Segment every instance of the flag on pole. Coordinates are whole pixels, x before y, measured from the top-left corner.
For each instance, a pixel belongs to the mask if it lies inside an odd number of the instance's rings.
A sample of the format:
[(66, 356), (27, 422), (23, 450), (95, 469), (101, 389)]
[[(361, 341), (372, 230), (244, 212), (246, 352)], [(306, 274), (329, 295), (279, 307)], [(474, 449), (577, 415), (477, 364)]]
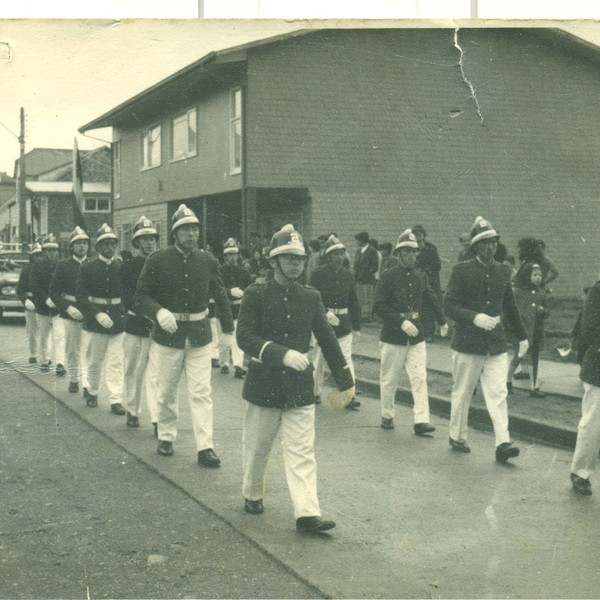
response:
[(73, 159), (73, 217), (74, 225), (81, 227), (85, 230), (86, 228), (85, 220), (82, 213), (83, 199), (83, 187), (82, 172), (81, 159), (78, 147), (77, 138), (74, 138)]

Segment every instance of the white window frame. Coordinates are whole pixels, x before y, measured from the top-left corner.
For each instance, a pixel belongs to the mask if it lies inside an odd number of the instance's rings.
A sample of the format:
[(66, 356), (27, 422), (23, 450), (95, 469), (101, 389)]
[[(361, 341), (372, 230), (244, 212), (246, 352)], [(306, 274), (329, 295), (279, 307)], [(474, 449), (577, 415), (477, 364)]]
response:
[[(147, 170), (161, 166), (162, 158), (162, 128), (161, 124), (156, 124), (146, 128), (146, 129), (141, 132), (141, 170)], [(158, 147), (158, 159), (155, 164), (152, 160), (152, 147), (155, 143)], [(157, 140), (153, 142), (151, 147), (151, 135), (158, 130)]]
[[(242, 171), (242, 149), (243, 145), (242, 134), (242, 104), (243, 100), (242, 95), (242, 89), (239, 87), (230, 90), (229, 106), (230, 128), (230, 175), (240, 174)], [(239, 139), (239, 164), (236, 162), (236, 140)], [(236, 137), (236, 132), (239, 132), (239, 138)], [(235, 101), (239, 94), (239, 102)]]
[[(170, 147), (170, 162), (175, 162), (196, 156), (198, 152), (198, 129), (197, 125), (198, 121), (197, 116), (197, 111), (196, 106), (186, 111), (178, 114), (171, 119), (171, 126), (170, 130), (171, 134)], [(179, 154), (175, 155), (175, 127), (176, 121), (181, 121), (187, 124), (187, 149)], [(193, 146), (191, 148), (189, 131), (190, 129), (190, 121), (193, 116), (194, 130), (194, 135)]]
[[(84, 196), (83, 201), (82, 213), (95, 214), (95, 213), (102, 214), (106, 214), (111, 212), (111, 203), (110, 198), (107, 198), (95, 196)], [(106, 200), (108, 203), (108, 208), (105, 210), (100, 210), (97, 208), (99, 200)], [(87, 201), (94, 201), (96, 208), (94, 209), (87, 209)]]

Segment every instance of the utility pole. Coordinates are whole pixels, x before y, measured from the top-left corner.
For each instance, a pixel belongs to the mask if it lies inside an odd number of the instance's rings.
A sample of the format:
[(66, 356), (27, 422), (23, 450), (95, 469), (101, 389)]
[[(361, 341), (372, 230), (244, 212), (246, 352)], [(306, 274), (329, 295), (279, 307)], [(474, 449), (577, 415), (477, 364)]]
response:
[(29, 241), (29, 237), (27, 228), (26, 205), (25, 170), (25, 117), (24, 108), (20, 108), (20, 133), (19, 137), (20, 151), (19, 165), (17, 177), (17, 199), (19, 215), (19, 241), (22, 246), (22, 251), (26, 250), (25, 245)]

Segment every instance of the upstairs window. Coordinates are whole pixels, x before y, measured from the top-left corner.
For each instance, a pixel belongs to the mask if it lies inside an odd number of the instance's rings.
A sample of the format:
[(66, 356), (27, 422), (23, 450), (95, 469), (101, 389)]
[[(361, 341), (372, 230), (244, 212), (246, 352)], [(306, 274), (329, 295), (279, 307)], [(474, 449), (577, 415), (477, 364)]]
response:
[(110, 201), (108, 198), (92, 197), (85, 197), (83, 204), (83, 212), (90, 213), (103, 213), (110, 212)]
[(196, 109), (194, 108), (173, 118), (171, 125), (171, 161), (177, 161), (197, 155), (197, 120)]
[(147, 129), (142, 134), (142, 169), (149, 169), (161, 165), (161, 126), (159, 125)]
[(242, 167), (242, 94), (240, 88), (236, 88), (230, 92), (230, 174), (237, 174), (241, 173)]

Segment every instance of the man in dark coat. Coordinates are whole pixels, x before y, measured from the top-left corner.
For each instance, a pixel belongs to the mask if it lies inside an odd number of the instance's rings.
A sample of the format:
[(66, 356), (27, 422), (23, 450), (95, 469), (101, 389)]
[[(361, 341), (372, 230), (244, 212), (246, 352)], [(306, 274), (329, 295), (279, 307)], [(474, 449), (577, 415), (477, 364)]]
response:
[(263, 284), (254, 284), (247, 288), (243, 298), (238, 322), (237, 337), (239, 347), (252, 356), (242, 394), (248, 402), (243, 429), (243, 491), (246, 513), (263, 513), (266, 468), (273, 443), (281, 427), (285, 468), (298, 531), (317, 532), (328, 530), (335, 526), (335, 522), (322, 520), (317, 494), (315, 443), (315, 414), (312, 367), (308, 356), (312, 332), (320, 346), (339, 390), (350, 400), (353, 394), (354, 381), (333, 331), (326, 318), (320, 295), (316, 289), (297, 283), (306, 262), (306, 251), (300, 235), (292, 225), (287, 225), (272, 237), (270, 259), (275, 278)]
[(380, 377), (382, 429), (394, 429), (393, 419), (395, 412), (395, 395), (401, 371), (404, 366), (409, 378), (414, 404), (413, 414), (414, 420), (413, 430), (418, 436), (432, 433), (435, 429), (429, 422), (429, 409), (426, 364), (426, 347), (421, 316), (422, 309), (425, 303), (430, 303), (441, 326), (443, 335), (447, 335), (447, 327), (440, 303), (428, 283), (426, 276), (415, 267), (419, 249), (415, 235), (408, 229), (399, 236), (394, 252), (398, 259), (397, 266), (383, 272), (375, 291), (374, 309), (383, 322), (380, 339), (381, 345)]
[[(143, 215), (134, 225), (132, 239), (132, 247), (138, 251), (138, 255), (125, 262), (122, 269), (123, 303), (127, 313), (125, 319), (125, 333), (123, 342), (124, 362), (124, 400), (127, 412), (126, 419), (127, 426), (133, 428), (139, 427), (139, 419), (144, 381), (147, 371), (152, 321), (140, 312), (134, 301), (136, 286), (147, 257), (157, 250), (158, 242), (158, 233), (152, 221)], [(145, 390), (151, 420), (157, 432), (157, 414), (155, 389), (150, 371), (147, 378)]]
[(459, 263), (453, 268), (444, 299), (444, 313), (455, 322), (451, 346), (453, 350), (453, 387), (451, 396), (450, 445), (454, 451), (469, 453), (470, 449), (467, 443), (469, 406), (475, 387), (480, 379), (486, 405), (495, 431), (496, 460), (501, 463), (519, 455), (519, 449), (511, 444), (508, 427), (507, 392), (506, 380), (508, 368), (506, 334), (501, 319), (503, 315), (519, 341), (519, 356), (523, 356), (528, 348), (527, 335), (517, 308), (512, 289), (509, 270), (502, 264), (494, 261), (498, 236), (492, 225), (481, 217), (477, 217), (471, 231), (471, 246), (476, 254), (475, 258)]
[(59, 315), (59, 311), (56, 305), (49, 296), (50, 286), (59, 258), (59, 245), (54, 235), (50, 234), (42, 241), (42, 258), (33, 264), (30, 276), (30, 286), (36, 313), (38, 336), (38, 347), (40, 354), (40, 368), (42, 372), (49, 372), (51, 360), (50, 345), (52, 350), (56, 364), (56, 376), (63, 377), (67, 374), (64, 367), (65, 347), (65, 335), (64, 324)]
[(354, 236), (359, 246), (356, 252), (353, 267), (361, 313), (362, 320), (368, 323), (372, 319), (374, 287), (376, 283), (376, 278), (379, 268), (379, 256), (378, 252), (369, 242), (369, 235), (367, 231), (363, 231), (358, 233)]
[[(439, 305), (442, 301), (442, 295), (440, 279), (441, 261), (438, 251), (435, 245), (426, 240), (426, 231), (422, 225), (416, 225), (412, 227), (412, 231), (416, 238), (419, 248), (419, 254), (417, 255), (416, 266), (427, 278), (428, 283), (438, 300)], [(432, 341), (435, 333), (436, 318), (435, 309), (429, 301), (426, 301), (422, 307), (421, 318), (424, 336), (426, 341)]]
[(207, 309), (210, 297), (215, 300), (223, 334), (231, 336), (233, 332), (233, 321), (227, 297), (219, 272), (217, 260), (209, 253), (198, 249), (200, 223), (193, 211), (182, 203), (173, 216), (171, 232), (174, 244), (149, 256), (139, 278), (136, 291), (136, 303), (144, 314), (153, 320), (152, 340), (148, 359), (156, 372), (158, 417), (158, 455), (170, 457), (173, 453), (173, 443), (177, 436), (177, 395), (179, 382), (184, 368), (187, 376), (187, 389), (199, 465), (210, 468), (220, 467), (220, 460), (213, 450), (213, 406), (211, 394), (211, 372), (212, 336)]
[(41, 258), (42, 250), (40, 243), (35, 243), (30, 252), (30, 262), (22, 268), (16, 290), (17, 295), (23, 304), (25, 311), (26, 336), (28, 340), (29, 356), (29, 364), (33, 364), (37, 362), (38, 337), (36, 312), (30, 285), (31, 271), (33, 264)]
[(122, 405), (123, 381), (123, 339), (125, 309), (122, 300), (123, 292), (121, 271), (123, 263), (115, 257), (118, 238), (110, 226), (105, 222), (98, 231), (96, 237), (97, 258), (87, 261), (82, 266), (77, 286), (76, 303), (83, 316), (84, 344), (86, 348), (86, 364), (88, 372), (88, 393), (84, 395), (87, 406), (94, 408), (98, 406), (98, 395), (101, 384), (101, 374), (104, 373), (104, 379), (108, 393), (111, 413), (118, 416), (125, 415), (125, 410)]
[(576, 446), (571, 466), (571, 480), (574, 492), (584, 495), (590, 495), (592, 491), (589, 478), (596, 468), (600, 447), (600, 280), (589, 289), (584, 305), (581, 322), (580, 353), (583, 357), (580, 374), (584, 389), (581, 409), (582, 415), (578, 425)]

